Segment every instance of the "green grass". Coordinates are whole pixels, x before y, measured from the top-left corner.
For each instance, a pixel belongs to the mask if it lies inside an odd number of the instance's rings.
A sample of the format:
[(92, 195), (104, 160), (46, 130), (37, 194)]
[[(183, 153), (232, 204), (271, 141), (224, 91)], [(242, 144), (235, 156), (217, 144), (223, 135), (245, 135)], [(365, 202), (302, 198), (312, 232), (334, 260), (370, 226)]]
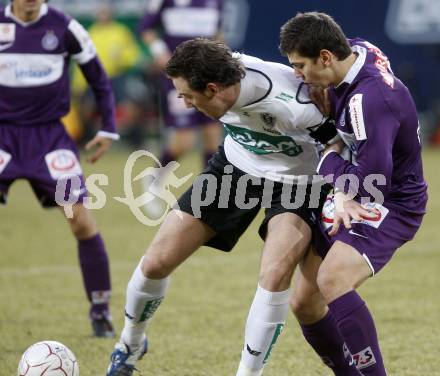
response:
[[(26, 183), (18, 182), (11, 188), (9, 204), (1, 209), (0, 297), (0, 376), (14, 376), (21, 353), (32, 343), (45, 339), (59, 340), (69, 346), (77, 356), (82, 376), (104, 375), (114, 340), (92, 338), (87, 316), (88, 308), (79, 271), (75, 242), (59, 210), (44, 211), (38, 204)], [(240, 358), (244, 324), (257, 282), (257, 272), (262, 244), (256, 233), (259, 220), (252, 224), (230, 256), (204, 247), (174, 273), (168, 295), (151, 325), (149, 335), (151, 350), (145, 361), (139, 363), (144, 375), (213, 376), (234, 375)], [(430, 205), (423, 226), (415, 240), (403, 247), (384, 271), (360, 289), (375, 317), (389, 376), (425, 376), (440, 375), (440, 301), (438, 293), (440, 256), (439, 245), (440, 175), (438, 171), (439, 150), (427, 150), (424, 155), (425, 171), (430, 187)], [(109, 177), (109, 186), (103, 188), (108, 198), (105, 208), (94, 212), (110, 253), (113, 288), (113, 316), (118, 332), (122, 329), (125, 288), (133, 270), (156, 230), (139, 224), (127, 207), (110, 197), (123, 195), (122, 172), (127, 156), (122, 151), (108, 155), (95, 166), (86, 167), (88, 173), (106, 173)], [(266, 376), (299, 375), (303, 376), (330, 375), (302, 338), (294, 318), (290, 317), (265, 373)], [(198, 162), (194, 155), (184, 161), (178, 176), (197, 170)]]

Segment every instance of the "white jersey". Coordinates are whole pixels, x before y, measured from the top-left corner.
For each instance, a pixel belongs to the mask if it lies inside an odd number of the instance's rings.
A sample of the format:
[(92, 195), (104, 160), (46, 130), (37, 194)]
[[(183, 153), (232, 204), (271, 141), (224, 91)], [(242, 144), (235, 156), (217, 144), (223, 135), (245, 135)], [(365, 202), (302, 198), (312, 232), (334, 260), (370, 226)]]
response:
[(318, 154), (322, 147), (309, 135), (309, 131), (324, 122), (325, 118), (310, 101), (307, 88), (295, 75), (292, 68), (278, 63), (267, 62), (260, 59), (242, 54), (233, 54), (241, 60), (246, 69), (246, 76), (242, 79), (239, 97), (234, 105), (220, 120), (223, 124), (227, 132), (224, 146), (226, 156), (229, 162), (245, 172), (254, 176), (280, 181), (287, 178), (298, 184), (303, 184), (310, 180), (309, 176), (314, 175), (319, 159)]

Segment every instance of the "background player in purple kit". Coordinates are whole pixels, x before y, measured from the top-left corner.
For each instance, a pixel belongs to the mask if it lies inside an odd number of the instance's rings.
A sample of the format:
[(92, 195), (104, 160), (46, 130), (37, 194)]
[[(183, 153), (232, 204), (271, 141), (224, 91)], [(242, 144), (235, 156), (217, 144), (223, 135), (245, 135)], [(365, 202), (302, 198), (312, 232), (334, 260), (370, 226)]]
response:
[(95, 149), (89, 160), (92, 164), (103, 155), (118, 136), (115, 131), (114, 114), (114, 101), (109, 82), (96, 55), (94, 46), (87, 33), (77, 21), (50, 7), (41, 0), (14, 0), (4, 8), (0, 8), (0, 201), (5, 204), (10, 185), (17, 179), (27, 179), (43, 207), (56, 206), (55, 196), (57, 180), (65, 174), (80, 176), (82, 183), (81, 189), (70, 191), (71, 197), (78, 203), (73, 206), (73, 217), (68, 220), (73, 233), (78, 242), (79, 257), (86, 293), (91, 304), (90, 313), (94, 335), (101, 337), (114, 336), (109, 309), (109, 302), (111, 289), (108, 258), (104, 244), (91, 213), (82, 204), (86, 190), (75, 143), (67, 134), (60, 120), (69, 110), (70, 96), (68, 69), (71, 56), (77, 62), (94, 91), (102, 115), (103, 129), (87, 144), (86, 149)]
[[(389, 262), (397, 248), (413, 238), (421, 224), (427, 201), (427, 187), (423, 176), (417, 112), (409, 91), (393, 73), (387, 58), (376, 46), (359, 39), (347, 40), (341, 29), (330, 16), (322, 13), (298, 13), (282, 27), (280, 49), (305, 82), (328, 89), (332, 112), (339, 134), (352, 153), (351, 161), (341, 158), (342, 145), (330, 145), (320, 159), (318, 173), (328, 177), (336, 188), (333, 226), (327, 235), (328, 245), (317, 248), (324, 261), (311, 253), (304, 263), (291, 305), (300, 322), (306, 339), (337, 375), (386, 375), (374, 322), (368, 308), (355, 289)], [(355, 363), (358, 370), (349, 369), (349, 363)], [(345, 177), (351, 177), (351, 183), (344, 184)], [(370, 200), (370, 204), (360, 205)]]
[[(143, 40), (148, 46), (153, 57), (152, 69), (156, 72), (161, 73), (175, 48), (183, 41), (197, 37), (216, 38), (220, 36), (222, 4), (224, 0), (156, 0), (148, 2), (147, 11), (140, 24), (140, 28)], [(201, 131), (205, 166), (216, 151), (222, 139), (222, 128), (215, 122), (193, 108), (188, 109), (182, 99), (177, 97), (177, 93), (171, 81), (162, 73), (159, 78), (159, 87), (163, 121), (167, 131), (167, 139), (160, 158), (161, 164), (165, 165), (172, 160), (177, 160), (194, 148), (198, 128)], [(153, 200), (145, 209), (154, 216), (160, 217), (165, 209), (157, 200)], [(148, 189), (149, 182), (144, 180), (144, 188)], [(164, 179), (158, 179), (155, 184), (159, 183)]]

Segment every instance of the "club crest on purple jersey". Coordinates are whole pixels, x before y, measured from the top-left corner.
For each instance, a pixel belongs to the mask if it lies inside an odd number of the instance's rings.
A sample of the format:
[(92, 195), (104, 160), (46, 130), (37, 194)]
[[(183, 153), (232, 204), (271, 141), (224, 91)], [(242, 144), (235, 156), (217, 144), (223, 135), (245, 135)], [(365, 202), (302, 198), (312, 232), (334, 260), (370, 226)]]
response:
[(55, 50), (58, 46), (59, 45), (59, 41), (56, 35), (55, 35), (54, 31), (50, 30), (46, 32), (46, 33), (42, 39), (42, 47), (46, 50), (51, 51)]

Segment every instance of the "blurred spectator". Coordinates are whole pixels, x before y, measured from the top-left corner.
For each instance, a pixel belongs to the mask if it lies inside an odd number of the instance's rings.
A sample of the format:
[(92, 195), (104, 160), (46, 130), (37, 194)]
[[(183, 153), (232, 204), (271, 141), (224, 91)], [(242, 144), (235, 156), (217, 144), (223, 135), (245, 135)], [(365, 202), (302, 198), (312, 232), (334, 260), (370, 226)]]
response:
[[(154, 97), (152, 85), (148, 86), (138, 68), (142, 58), (140, 46), (131, 30), (123, 24), (113, 19), (112, 9), (109, 1), (104, 1), (101, 5), (97, 14), (96, 22), (89, 28), (89, 33), (96, 46), (98, 54), (110, 79), (114, 93), (117, 107), (117, 122), (118, 130), (122, 137), (129, 138), (130, 143), (140, 147), (144, 136), (142, 126), (147, 116), (145, 111), (154, 111), (151, 107), (152, 100), (148, 101)], [(78, 103), (80, 117), (87, 133), (93, 132), (96, 125), (96, 105), (91, 92), (79, 70), (74, 72), (73, 89), (75, 96), (79, 99)]]
[[(163, 123), (166, 128), (166, 141), (161, 154), (160, 161), (163, 166), (167, 165), (170, 161), (177, 160), (194, 148), (198, 129), (201, 130), (205, 165), (216, 151), (223, 135), (223, 130), (219, 123), (214, 121), (192, 108), (186, 108), (184, 101), (177, 96), (177, 92), (169, 79), (161, 73), (170, 57), (170, 53), (183, 41), (196, 37), (220, 38), (221, 19), (223, 0), (159, 0), (148, 2), (146, 14), (141, 21), (140, 28), (143, 40), (150, 50), (153, 59), (151, 67), (152, 71), (159, 75), (158, 82)], [(145, 209), (153, 216), (161, 216), (163, 209), (162, 203), (158, 200), (152, 200)], [(162, 184), (166, 177), (162, 176), (155, 180), (155, 184)], [(150, 181), (144, 180), (144, 190), (149, 190)]]

